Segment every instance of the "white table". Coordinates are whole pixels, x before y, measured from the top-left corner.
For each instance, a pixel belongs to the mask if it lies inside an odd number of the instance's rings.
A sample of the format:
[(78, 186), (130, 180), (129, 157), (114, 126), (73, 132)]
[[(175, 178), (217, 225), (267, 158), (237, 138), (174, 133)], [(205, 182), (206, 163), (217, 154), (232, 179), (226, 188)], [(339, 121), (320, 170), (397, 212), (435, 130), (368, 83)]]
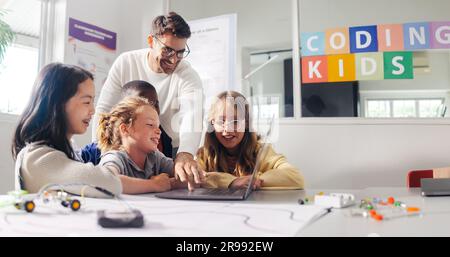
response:
[(279, 236), (294, 236), (302, 228), (310, 223), (312, 217), (316, 218), (327, 213), (324, 208), (313, 206), (300, 206), (297, 201), (306, 192), (297, 190), (287, 191), (256, 191), (245, 201), (188, 201), (160, 199), (151, 194), (133, 196), (128, 194), (122, 196), (129, 205), (140, 210), (143, 214), (145, 219), (145, 226), (141, 228), (104, 229), (97, 224), (97, 210), (126, 210), (125, 206), (116, 200), (86, 198), (79, 211), (75, 212), (61, 206), (59, 202), (45, 204), (36, 199), (36, 207), (32, 214), (17, 210), (11, 206), (0, 209), (0, 236), (98, 236), (177, 236), (181, 237), (198, 236), (206, 237), (217, 236), (227, 236), (231, 237), (240, 236), (249, 237), (262, 236), (266, 237)]
[[(389, 220), (379, 221), (370, 218), (356, 217), (349, 216), (349, 209), (335, 209), (330, 213), (299, 232), (296, 236), (330, 236), (334, 237), (351, 236), (450, 236), (450, 197), (421, 197), (419, 188), (410, 189), (406, 188), (367, 188), (356, 193), (358, 200), (366, 198), (376, 197), (386, 199), (391, 196), (398, 200), (403, 202), (408, 205), (421, 208), (423, 214), (418, 216), (404, 217)], [(326, 192), (332, 192), (327, 189)]]
[[(425, 198), (419, 195), (420, 189), (392, 188), (370, 188), (363, 190), (358, 190), (256, 191), (245, 201), (182, 201), (159, 199), (152, 194), (135, 196), (127, 195), (122, 196), (129, 203), (143, 212), (146, 219), (146, 227), (139, 229), (102, 229), (96, 223), (96, 210), (103, 209), (122, 209), (125, 207), (115, 200), (107, 199), (87, 199), (79, 212), (75, 213), (57, 204), (53, 206), (46, 206), (37, 202), (35, 213), (29, 214), (10, 207), (0, 209), (0, 236), (18, 235), (39, 236), (193, 236), (282, 236), (290, 235), (307, 236), (450, 236), (450, 197)], [(352, 193), (357, 197), (357, 201), (369, 197), (376, 197), (386, 199), (391, 196), (409, 205), (419, 207), (423, 212), (422, 216), (404, 217), (390, 220), (378, 221), (368, 218), (349, 216), (350, 208), (335, 209), (306, 226), (296, 218), (300, 212), (308, 210), (299, 208), (298, 199), (313, 195), (322, 191), (326, 193), (339, 192)], [(239, 224), (244, 220), (253, 228), (249, 229), (242, 225), (240, 229), (232, 230), (222, 224)], [(287, 222), (277, 222), (281, 219), (285, 219), (290, 215), (295, 218)], [(262, 230), (253, 230), (256, 226)], [(245, 216), (252, 217), (247, 220)]]

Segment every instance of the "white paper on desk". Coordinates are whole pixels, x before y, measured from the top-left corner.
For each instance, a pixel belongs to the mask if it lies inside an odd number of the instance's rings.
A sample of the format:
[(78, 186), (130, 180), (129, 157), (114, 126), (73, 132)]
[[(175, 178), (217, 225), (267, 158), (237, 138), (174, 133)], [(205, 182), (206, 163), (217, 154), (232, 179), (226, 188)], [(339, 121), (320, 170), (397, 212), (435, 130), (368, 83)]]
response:
[(37, 204), (34, 213), (27, 213), (10, 208), (0, 209), (0, 235), (11, 236), (17, 235), (36, 236), (160, 236), (294, 236), (301, 228), (328, 212), (325, 208), (311, 205), (283, 204), (259, 204), (239, 202), (225, 203), (167, 200), (144, 198), (146, 200), (130, 201), (131, 205), (141, 211), (145, 218), (145, 227), (138, 229), (104, 229), (97, 225), (97, 218), (96, 211), (101, 209), (114, 210), (124, 210), (124, 206), (114, 200), (86, 199), (79, 212), (74, 212), (56, 204), (48, 205)]

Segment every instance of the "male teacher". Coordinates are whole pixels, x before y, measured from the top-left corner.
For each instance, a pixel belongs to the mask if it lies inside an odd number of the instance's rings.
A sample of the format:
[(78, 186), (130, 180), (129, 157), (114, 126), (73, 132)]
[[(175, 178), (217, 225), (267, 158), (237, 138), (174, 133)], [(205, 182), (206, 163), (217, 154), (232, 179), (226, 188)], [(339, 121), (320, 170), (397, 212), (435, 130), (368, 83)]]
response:
[(163, 129), (172, 140), (172, 146), (174, 147), (175, 177), (183, 182), (187, 182), (189, 190), (193, 190), (196, 183), (200, 184), (204, 177), (204, 172), (200, 171), (194, 157), (199, 146), (201, 138), (203, 99), (202, 83), (198, 74), (184, 59), (190, 52), (187, 41), (191, 34), (190, 27), (182, 17), (171, 11), (168, 15), (162, 15), (155, 18), (152, 23), (152, 31), (147, 39), (149, 48), (125, 52), (118, 57), (113, 64), (100, 94), (94, 118), (93, 134), (95, 138), (100, 113), (110, 112), (114, 105), (120, 101), (122, 96), (122, 86), (126, 83), (133, 80), (143, 80), (148, 82), (156, 88), (158, 94), (160, 110), (160, 121)]

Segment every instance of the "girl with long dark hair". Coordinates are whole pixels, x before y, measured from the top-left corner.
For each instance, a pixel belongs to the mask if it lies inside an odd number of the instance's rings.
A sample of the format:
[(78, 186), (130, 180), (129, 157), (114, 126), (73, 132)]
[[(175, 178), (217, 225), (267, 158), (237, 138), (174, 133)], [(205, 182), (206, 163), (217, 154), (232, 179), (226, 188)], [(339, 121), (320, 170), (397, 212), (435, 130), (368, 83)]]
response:
[[(92, 74), (79, 67), (57, 63), (52, 63), (43, 68), (36, 79), (30, 99), (25, 109), (21, 115), (15, 132), (12, 144), (12, 153), (16, 163), (16, 189), (24, 189), (32, 193), (38, 192), (40, 188), (47, 184), (87, 184), (96, 186), (117, 195), (121, 193), (122, 187), (119, 178), (108, 169), (80, 162), (81, 158), (75, 152), (70, 141), (73, 135), (85, 133), (94, 112), (94, 101), (95, 91)], [(83, 191), (86, 196), (103, 197), (108, 196), (93, 188), (87, 188)], [(80, 194), (82, 186), (70, 186), (64, 189), (74, 193)]]

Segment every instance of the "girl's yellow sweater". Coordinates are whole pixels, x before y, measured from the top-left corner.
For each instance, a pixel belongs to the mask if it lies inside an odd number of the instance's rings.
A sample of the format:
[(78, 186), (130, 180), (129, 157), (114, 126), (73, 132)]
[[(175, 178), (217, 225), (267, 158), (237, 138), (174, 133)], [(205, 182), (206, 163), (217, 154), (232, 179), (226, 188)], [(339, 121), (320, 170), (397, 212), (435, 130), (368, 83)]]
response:
[[(271, 145), (268, 145), (267, 154), (262, 158), (262, 162), (260, 166), (260, 170), (258, 172), (258, 178), (263, 180), (262, 189), (304, 189), (304, 180), (303, 176), (299, 170), (288, 162), (286, 158), (283, 155), (276, 153)], [(207, 172), (206, 182), (201, 186), (209, 188), (228, 188), (232, 181), (238, 177), (226, 172), (221, 172), (206, 170), (205, 161), (198, 153), (197, 155), (197, 160), (199, 167)], [(199, 152), (203, 152), (201, 148)]]

